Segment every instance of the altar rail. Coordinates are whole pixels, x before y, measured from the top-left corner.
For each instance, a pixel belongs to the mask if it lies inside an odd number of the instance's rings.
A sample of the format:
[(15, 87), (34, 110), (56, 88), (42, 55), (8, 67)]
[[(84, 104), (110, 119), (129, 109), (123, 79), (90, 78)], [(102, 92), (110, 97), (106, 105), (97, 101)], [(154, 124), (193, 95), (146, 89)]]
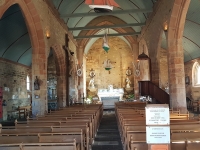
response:
[(168, 93), (167, 93), (156, 85), (150, 81), (139, 81), (139, 91), (141, 94), (141, 96), (149, 95), (153, 98), (154, 98), (159, 102), (157, 103), (166, 104), (170, 104), (170, 97)]

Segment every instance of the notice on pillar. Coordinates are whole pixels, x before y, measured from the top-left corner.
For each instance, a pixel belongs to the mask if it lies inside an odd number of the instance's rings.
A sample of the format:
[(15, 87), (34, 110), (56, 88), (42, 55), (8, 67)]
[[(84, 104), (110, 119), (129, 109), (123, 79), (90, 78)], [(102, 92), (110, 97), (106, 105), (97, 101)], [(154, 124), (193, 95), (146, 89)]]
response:
[(148, 144), (159, 144), (170, 143), (170, 127), (168, 126), (147, 126), (146, 129), (146, 140)]
[(169, 125), (170, 123), (170, 121), (169, 108), (167, 104), (150, 104), (145, 107), (146, 115), (146, 125)]

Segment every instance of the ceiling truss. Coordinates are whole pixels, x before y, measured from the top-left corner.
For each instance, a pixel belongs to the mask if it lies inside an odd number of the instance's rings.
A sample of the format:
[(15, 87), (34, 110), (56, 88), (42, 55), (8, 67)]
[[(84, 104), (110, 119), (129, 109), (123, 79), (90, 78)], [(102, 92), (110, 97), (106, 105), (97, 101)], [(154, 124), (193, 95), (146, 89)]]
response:
[(61, 18), (67, 18), (82, 17), (86, 17), (97, 16), (95, 17), (100, 16), (115, 15), (118, 14), (125, 14), (129, 13), (127, 14), (136, 13), (147, 13), (152, 12), (152, 9), (132, 9), (130, 10), (119, 10), (107, 13), (97, 13), (93, 12), (89, 13), (77, 13), (71, 14), (61, 15)]
[[(134, 32), (132, 33), (125, 33), (111, 34), (107, 34), (107, 36), (134, 36), (139, 35), (142, 33), (140, 32)], [(93, 38), (97, 38), (105, 36), (105, 34), (101, 34), (99, 35), (95, 35), (81, 36), (74, 36), (74, 39), (80, 39)]]
[(131, 24), (123, 24), (119, 25), (121, 24), (117, 25), (110, 25), (96, 26), (92, 26), (80, 27), (72, 28), (68, 28), (69, 31), (82, 30), (93, 30), (98, 29), (113, 28), (123, 28), (135, 26), (143, 26), (146, 24), (144, 23), (133, 23)]

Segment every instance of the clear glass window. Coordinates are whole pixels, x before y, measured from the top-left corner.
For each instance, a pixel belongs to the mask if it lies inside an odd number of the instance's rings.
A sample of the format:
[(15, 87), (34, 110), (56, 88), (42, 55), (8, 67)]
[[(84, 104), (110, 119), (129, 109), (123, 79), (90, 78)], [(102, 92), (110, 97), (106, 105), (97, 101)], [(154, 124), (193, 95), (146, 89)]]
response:
[(192, 72), (192, 76), (193, 86), (200, 87), (200, 66), (198, 62), (195, 62), (193, 66)]
[(28, 75), (27, 74), (26, 83), (28, 92), (29, 90), (30, 92), (30, 79)]

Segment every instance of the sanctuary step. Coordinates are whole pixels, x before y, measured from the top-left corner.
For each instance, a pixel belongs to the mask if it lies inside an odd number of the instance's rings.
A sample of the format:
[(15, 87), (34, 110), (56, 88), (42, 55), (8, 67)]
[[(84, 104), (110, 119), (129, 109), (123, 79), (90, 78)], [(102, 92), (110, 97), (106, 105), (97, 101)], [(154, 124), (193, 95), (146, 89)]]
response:
[(96, 136), (92, 145), (92, 150), (123, 150), (123, 147), (121, 141), (120, 135), (118, 129), (116, 117), (114, 111), (107, 110), (105, 111), (104, 112), (103, 117), (100, 123), (100, 125)]

